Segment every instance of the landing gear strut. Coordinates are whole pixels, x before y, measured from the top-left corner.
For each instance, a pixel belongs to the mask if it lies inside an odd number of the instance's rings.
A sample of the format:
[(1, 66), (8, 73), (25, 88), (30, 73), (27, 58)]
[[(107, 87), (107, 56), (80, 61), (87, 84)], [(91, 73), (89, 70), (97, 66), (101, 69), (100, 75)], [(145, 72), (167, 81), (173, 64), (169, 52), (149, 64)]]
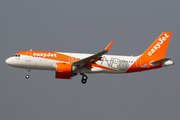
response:
[(81, 79), (82, 84), (85, 84), (86, 83), (88, 78), (87, 75), (82, 75), (82, 81)]
[(27, 73), (28, 74), (24, 76), (26, 77), (24, 78), (29, 79), (30, 75), (29, 77), (30, 70), (28, 68)]

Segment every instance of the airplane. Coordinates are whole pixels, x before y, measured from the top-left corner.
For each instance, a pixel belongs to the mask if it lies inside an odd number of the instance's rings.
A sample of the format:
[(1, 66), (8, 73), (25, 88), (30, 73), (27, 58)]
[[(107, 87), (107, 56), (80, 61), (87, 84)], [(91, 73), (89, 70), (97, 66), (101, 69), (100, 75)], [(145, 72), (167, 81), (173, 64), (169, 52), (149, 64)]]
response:
[(22, 68), (27, 70), (27, 74), (24, 78), (29, 79), (29, 74), (31, 69), (42, 70), (51, 70), (55, 71), (55, 78), (60, 79), (70, 79), (75, 76), (79, 74), (83, 76), (81, 80), (82, 84), (86, 83), (88, 78), (86, 74), (95, 73), (105, 73), (118, 74), (127, 73), (138, 72), (155, 69), (160, 68), (167, 66), (174, 65), (174, 62), (169, 60), (172, 58), (165, 58), (166, 51), (171, 37), (172, 32), (163, 32), (150, 46), (143, 54), (136, 56), (129, 56), (109, 55), (105, 55), (110, 49), (114, 41), (111, 41), (107, 47), (102, 51), (97, 53), (98, 54), (75, 53), (59, 52), (37, 51), (32, 51), (32, 49), (29, 51), (25, 51), (19, 52), (15, 54), (11, 57), (5, 60), (7, 61), (4, 62), (10, 66), (18, 68)]

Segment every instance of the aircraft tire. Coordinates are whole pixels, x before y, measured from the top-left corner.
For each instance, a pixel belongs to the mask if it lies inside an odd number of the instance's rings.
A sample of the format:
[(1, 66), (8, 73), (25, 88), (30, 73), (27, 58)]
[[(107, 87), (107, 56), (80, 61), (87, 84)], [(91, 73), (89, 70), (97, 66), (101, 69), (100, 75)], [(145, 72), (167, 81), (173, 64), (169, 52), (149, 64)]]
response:
[(81, 80), (82, 84), (86, 84), (87, 80), (83, 79)]
[(27, 75), (25, 77), (26, 79), (30, 79), (28, 78), (31, 76)]
[(87, 80), (88, 79), (87, 75), (83, 75), (82, 78), (82, 79)]
[(88, 78), (87, 75), (83, 75), (82, 77), (82, 81), (81, 79), (82, 84), (86, 84)]

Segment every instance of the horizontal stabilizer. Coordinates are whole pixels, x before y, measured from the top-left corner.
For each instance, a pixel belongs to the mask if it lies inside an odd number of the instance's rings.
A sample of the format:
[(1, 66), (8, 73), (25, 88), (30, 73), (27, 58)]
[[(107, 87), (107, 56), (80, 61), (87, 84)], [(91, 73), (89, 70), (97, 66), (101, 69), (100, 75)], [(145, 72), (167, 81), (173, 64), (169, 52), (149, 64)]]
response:
[(157, 61), (155, 61), (151, 62), (152, 65), (157, 65), (163, 63), (164, 63), (172, 58), (165, 58)]

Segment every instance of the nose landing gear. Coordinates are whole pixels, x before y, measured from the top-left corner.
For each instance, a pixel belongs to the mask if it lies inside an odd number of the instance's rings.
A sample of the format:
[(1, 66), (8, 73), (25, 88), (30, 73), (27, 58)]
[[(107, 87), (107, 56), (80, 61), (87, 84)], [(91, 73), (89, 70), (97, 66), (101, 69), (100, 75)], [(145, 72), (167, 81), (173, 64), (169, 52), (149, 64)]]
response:
[(28, 68), (27, 73), (28, 74), (24, 76), (26, 77), (24, 78), (29, 79), (30, 75), (29, 77), (30, 70)]
[(87, 75), (82, 75), (82, 81), (81, 79), (82, 84), (85, 84), (86, 83), (88, 78)]

